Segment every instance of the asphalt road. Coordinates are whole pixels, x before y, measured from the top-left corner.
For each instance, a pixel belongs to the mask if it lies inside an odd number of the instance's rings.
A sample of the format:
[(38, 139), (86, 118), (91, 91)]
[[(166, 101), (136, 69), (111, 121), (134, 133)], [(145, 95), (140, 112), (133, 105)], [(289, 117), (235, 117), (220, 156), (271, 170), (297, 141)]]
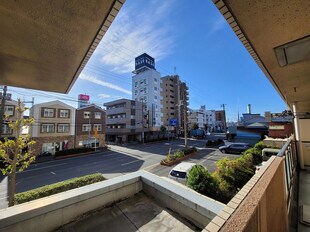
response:
[[(159, 163), (166, 155), (170, 147), (174, 150), (184, 147), (184, 140), (176, 140), (171, 142), (165, 142), (141, 145), (128, 146), (124, 147), (120, 146), (110, 145), (109, 150), (88, 155), (52, 161), (45, 163), (32, 164), (27, 170), (17, 173), (16, 184), (16, 193), (21, 192), (72, 178), (93, 173), (101, 173), (108, 179), (121, 175), (143, 169)], [(205, 144), (203, 141), (189, 141), (189, 146), (201, 146)]]
[[(24, 171), (17, 174), (16, 183), (16, 193), (21, 192), (72, 178), (98, 172), (103, 174), (108, 179), (143, 169), (160, 176), (167, 176), (172, 167), (161, 166), (159, 162), (164, 159), (170, 148), (173, 150), (184, 148), (184, 139), (142, 145), (142, 144), (123, 146), (110, 145), (108, 151), (102, 151), (87, 155), (42, 163), (34, 164)], [(188, 145), (197, 147), (199, 151), (195, 156), (188, 160), (190, 162), (199, 163), (207, 167), (209, 171), (214, 172), (216, 161), (223, 157), (235, 158), (239, 155), (222, 154), (215, 148), (205, 148), (206, 140), (196, 140), (188, 139)], [(7, 180), (0, 174), (0, 209), (7, 193)]]

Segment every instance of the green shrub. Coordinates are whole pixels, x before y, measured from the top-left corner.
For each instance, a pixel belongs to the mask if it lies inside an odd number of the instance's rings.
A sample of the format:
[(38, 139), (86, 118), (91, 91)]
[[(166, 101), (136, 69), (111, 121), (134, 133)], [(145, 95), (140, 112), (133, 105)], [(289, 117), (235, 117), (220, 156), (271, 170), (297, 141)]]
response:
[(266, 147), (262, 142), (258, 142), (254, 147), (249, 149), (245, 152), (239, 158), (234, 160), (230, 160), (226, 157), (222, 159), (217, 162), (217, 168), (215, 172), (211, 175), (207, 170), (199, 165), (195, 165), (193, 169), (190, 171), (188, 179), (188, 186), (196, 191), (200, 193), (227, 204), (232, 198), (252, 177), (255, 173), (255, 165), (256, 165), (262, 162), (262, 149)]
[(187, 185), (194, 190), (202, 194), (212, 198), (216, 199), (218, 187), (218, 184), (215, 178), (209, 173), (207, 169), (200, 165), (195, 165), (190, 171), (188, 176)]
[(99, 173), (95, 173), (97, 174), (92, 174), (80, 177), (75, 178), (60, 182), (54, 184), (48, 185), (28, 191), (16, 194), (15, 195), (15, 204), (19, 204), (37, 199), (55, 194), (73, 189), (87, 185), (105, 180), (105, 178)]
[(253, 148), (251, 148), (247, 150), (244, 154), (245, 155), (250, 154), (252, 157), (252, 163), (255, 165), (257, 165), (261, 163), (263, 159), (262, 154), (262, 150), (259, 149), (255, 147)]
[(261, 142), (256, 143), (254, 146), (255, 149), (262, 150), (265, 148), (269, 147), (267, 146), (262, 142), (264, 141), (259, 141)]
[(74, 154), (77, 154), (86, 152), (95, 151), (95, 149), (94, 148), (82, 147), (80, 148), (76, 148), (63, 150), (55, 152), (55, 156), (62, 156)]
[(174, 158), (176, 159), (181, 158), (185, 156), (184, 152), (180, 150), (176, 151), (174, 154)]
[(183, 149), (184, 154), (187, 155), (193, 153), (197, 151), (197, 148), (195, 147), (190, 147), (192, 148), (187, 148)]

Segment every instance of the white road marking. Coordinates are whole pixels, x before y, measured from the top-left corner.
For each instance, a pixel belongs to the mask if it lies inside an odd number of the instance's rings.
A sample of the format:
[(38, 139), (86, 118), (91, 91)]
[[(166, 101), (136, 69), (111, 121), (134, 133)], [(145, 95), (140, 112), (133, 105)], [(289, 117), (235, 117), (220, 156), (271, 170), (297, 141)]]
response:
[[(22, 173), (28, 172), (35, 171), (43, 169), (46, 169), (52, 167), (65, 165), (68, 163), (64, 163), (60, 164), (52, 165), (49, 166), (32, 169), (28, 170), (21, 171), (23, 172)], [(21, 172), (17, 172), (20, 173), (21, 173)]]
[(138, 162), (143, 160), (138, 160), (140, 159), (126, 163), (120, 165), (123, 166), (133, 163)]
[(54, 172), (52, 172), (50, 173), (56, 175), (56, 173)]

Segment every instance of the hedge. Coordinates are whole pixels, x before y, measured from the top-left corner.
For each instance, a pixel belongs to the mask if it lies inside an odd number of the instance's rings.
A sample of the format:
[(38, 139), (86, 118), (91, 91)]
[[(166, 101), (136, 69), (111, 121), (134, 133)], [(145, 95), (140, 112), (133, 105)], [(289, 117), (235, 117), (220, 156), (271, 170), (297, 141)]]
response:
[(85, 152), (95, 151), (95, 149), (93, 148), (86, 147), (82, 147), (80, 148), (76, 148), (63, 150), (55, 152), (55, 156), (62, 156), (74, 154), (84, 153)]
[(195, 147), (189, 147), (191, 148), (187, 148), (180, 150), (175, 151), (173, 154), (171, 154), (169, 153), (166, 158), (161, 161), (162, 162), (168, 162), (168, 163), (172, 161), (176, 160), (185, 156), (193, 153), (197, 151), (197, 148)]
[(54, 184), (48, 185), (21, 193), (15, 194), (15, 199), (14, 197), (15, 204), (19, 204), (30, 201), (48, 196), (62, 192), (81, 187), (87, 185), (105, 180), (105, 178), (100, 173), (96, 173), (96, 174), (85, 175), (85, 176), (75, 178), (60, 182)]
[(189, 173), (188, 181), (187, 183), (189, 187), (200, 193), (222, 202), (226, 204), (230, 201), (233, 196), (250, 180), (255, 173), (256, 165), (262, 161), (262, 151), (266, 146), (262, 142), (258, 142), (254, 147), (249, 149), (241, 155), (238, 159), (230, 160), (226, 157), (222, 159), (217, 162), (217, 168), (215, 172), (211, 174), (205, 168), (200, 165), (196, 165)]

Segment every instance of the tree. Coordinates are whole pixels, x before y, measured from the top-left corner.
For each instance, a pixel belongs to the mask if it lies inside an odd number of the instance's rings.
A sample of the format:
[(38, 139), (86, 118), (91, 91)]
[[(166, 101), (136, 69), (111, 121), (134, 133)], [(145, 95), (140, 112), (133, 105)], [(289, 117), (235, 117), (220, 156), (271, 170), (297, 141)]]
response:
[(160, 131), (164, 136), (165, 134), (167, 130), (167, 129), (163, 124), (160, 128)]
[[(35, 144), (35, 141), (29, 139), (29, 136), (21, 136), (21, 132), (23, 127), (32, 125), (34, 121), (33, 119), (24, 119), (23, 116), (24, 111), (28, 109), (23, 106), (23, 105), (19, 98), (18, 100), (18, 104), (15, 111), (17, 115), (16, 121), (9, 121), (9, 127), (15, 131), (16, 133), (15, 139), (9, 139), (5, 138), (4, 141), (0, 141), (0, 156), (3, 160), (4, 166), (1, 170), (1, 172), (9, 177), (9, 207), (14, 205), (15, 186), (16, 178), (16, 171), (22, 171), (28, 167), (35, 159), (34, 151), (30, 147)], [(5, 119), (9, 120), (8, 115)]]
[(191, 128), (193, 130), (199, 129), (198, 123), (192, 123)]
[(198, 164), (196, 164), (190, 171), (188, 176), (187, 185), (194, 190), (202, 194), (217, 200), (217, 195), (218, 185), (217, 180), (210, 174), (206, 168)]

